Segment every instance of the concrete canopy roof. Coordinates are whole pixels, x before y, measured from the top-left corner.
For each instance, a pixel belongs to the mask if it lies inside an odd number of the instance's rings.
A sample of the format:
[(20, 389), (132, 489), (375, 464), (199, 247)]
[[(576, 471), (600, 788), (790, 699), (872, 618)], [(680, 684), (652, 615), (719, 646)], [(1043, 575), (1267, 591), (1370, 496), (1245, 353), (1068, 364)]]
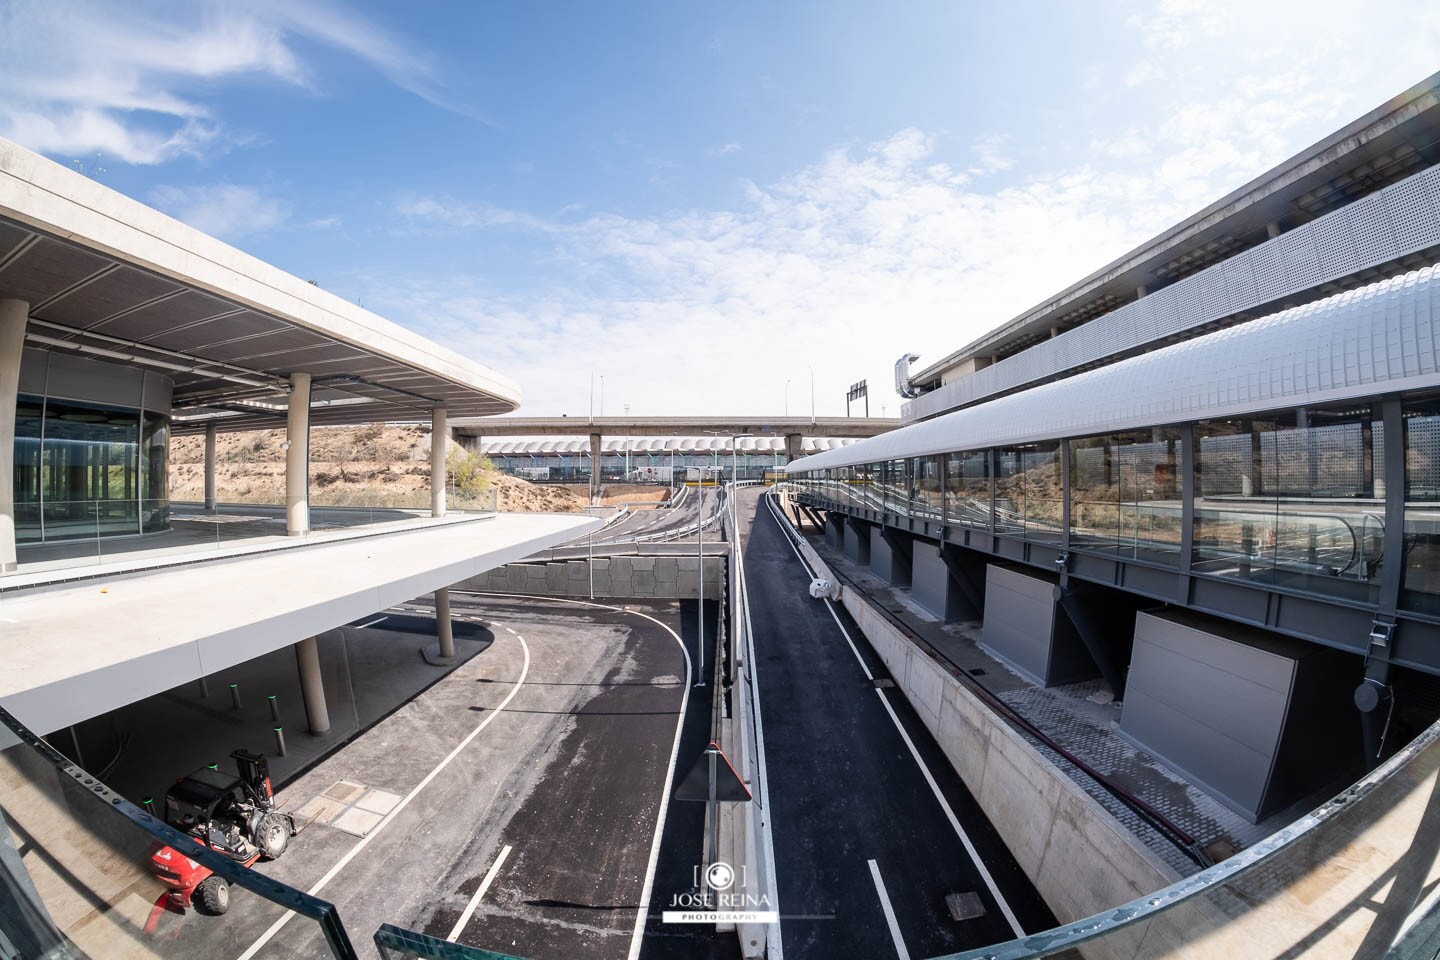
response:
[(1069, 329), (1135, 300), (1139, 285), (1155, 290), (1265, 239), (1267, 225), (1274, 222), (1286, 231), (1440, 160), (1440, 76), (1438, 72), (1086, 277), (956, 351), (912, 374), (913, 383), (929, 383), (973, 357), (1009, 356), (1050, 335), (1050, 328)]
[(228, 431), (284, 425), (289, 374), (306, 372), (313, 377), (311, 423), (323, 425), (426, 418), (442, 404), (452, 416), (485, 416), (515, 410), (521, 396), (516, 384), (493, 371), (17, 145), (0, 138), (0, 296), (30, 303), (27, 346), (77, 353), (162, 372), (174, 380), (174, 433), (197, 432), (211, 419)]

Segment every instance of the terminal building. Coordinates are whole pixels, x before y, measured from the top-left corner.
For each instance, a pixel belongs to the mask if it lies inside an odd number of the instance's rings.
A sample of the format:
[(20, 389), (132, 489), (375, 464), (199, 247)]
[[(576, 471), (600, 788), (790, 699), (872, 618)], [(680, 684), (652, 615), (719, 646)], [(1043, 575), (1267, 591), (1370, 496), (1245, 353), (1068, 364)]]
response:
[(1123, 708), (1119, 733), (1236, 811), (1255, 821), (1371, 767), (1436, 718), (1440, 649), (1440, 128), (1440, 81), (1437, 74), (956, 352), (920, 369), (909, 352), (897, 362), (897, 389), (906, 398), (901, 429), (793, 463), (788, 470), (834, 546), (898, 586), (938, 618), (981, 620), (984, 648), (1040, 688), (1098, 676)]

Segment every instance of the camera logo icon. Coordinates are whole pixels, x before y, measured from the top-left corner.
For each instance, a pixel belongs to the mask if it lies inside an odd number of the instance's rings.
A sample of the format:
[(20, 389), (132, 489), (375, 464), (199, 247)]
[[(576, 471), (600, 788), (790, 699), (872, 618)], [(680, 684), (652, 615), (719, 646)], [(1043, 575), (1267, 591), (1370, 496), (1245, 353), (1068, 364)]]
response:
[(735, 881), (735, 871), (729, 864), (718, 861), (711, 864), (705, 872), (706, 883), (712, 890), (721, 891), (729, 889)]

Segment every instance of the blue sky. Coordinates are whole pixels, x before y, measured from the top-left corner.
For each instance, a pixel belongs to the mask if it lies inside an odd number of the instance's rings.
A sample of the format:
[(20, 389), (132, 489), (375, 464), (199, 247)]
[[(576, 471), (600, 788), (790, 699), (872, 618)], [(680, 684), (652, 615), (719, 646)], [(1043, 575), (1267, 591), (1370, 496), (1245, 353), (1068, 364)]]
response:
[(67, 164), (78, 160), (97, 179), (520, 380), (528, 413), (586, 412), (591, 374), (606, 376), (606, 412), (781, 412), (809, 412), (812, 367), (818, 413), (842, 413), (847, 384), (868, 377), (874, 412), (898, 413), (889, 368), (905, 350), (936, 360), (1440, 68), (1440, 25), (1417, 3), (1352, 4), (1163, 0), (1140, 3), (331, 4), (317, 1), (129, 3), (0, 0), (0, 134)]

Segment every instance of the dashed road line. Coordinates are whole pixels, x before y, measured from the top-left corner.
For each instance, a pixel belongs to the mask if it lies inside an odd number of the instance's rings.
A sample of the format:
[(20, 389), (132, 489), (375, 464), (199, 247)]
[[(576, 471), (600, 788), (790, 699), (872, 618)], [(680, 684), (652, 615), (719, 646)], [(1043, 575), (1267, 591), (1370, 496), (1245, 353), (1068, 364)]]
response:
[(495, 860), (449, 934), (446, 939), (450, 942), (454, 942), (472, 917), (479, 903), (485, 895), (512, 849), (511, 845), (505, 845)]

